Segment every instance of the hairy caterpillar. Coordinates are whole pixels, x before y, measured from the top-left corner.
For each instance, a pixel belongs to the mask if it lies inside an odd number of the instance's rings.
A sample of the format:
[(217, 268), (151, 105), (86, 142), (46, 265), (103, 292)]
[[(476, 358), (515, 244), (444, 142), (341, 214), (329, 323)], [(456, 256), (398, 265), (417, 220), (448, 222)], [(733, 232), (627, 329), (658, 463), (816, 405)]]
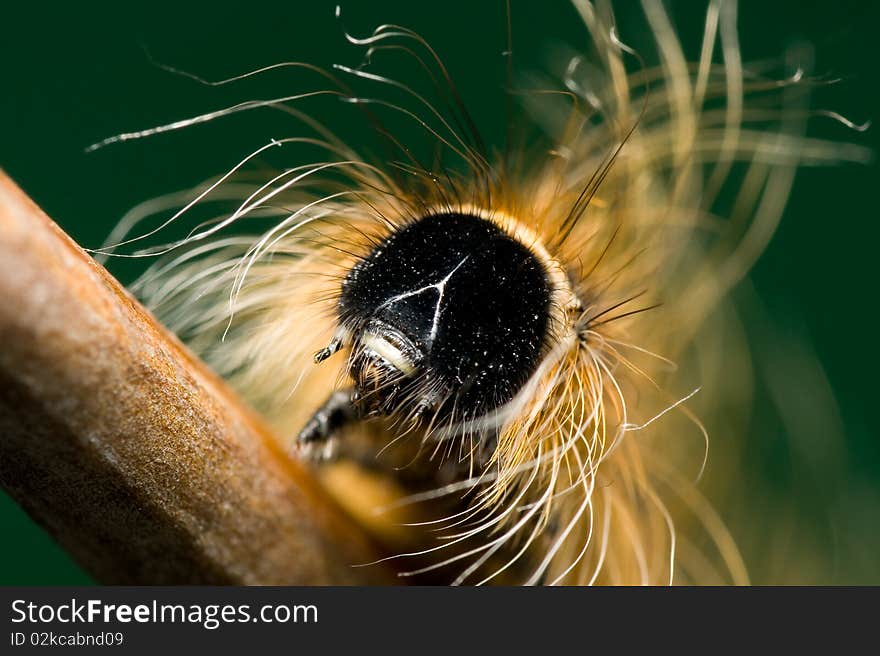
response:
[[(305, 125), (302, 135), (272, 140), (228, 173), (181, 198), (174, 222), (213, 202), (234, 200), (180, 240), (148, 253), (167, 253), (134, 287), (162, 319), (271, 419), (283, 440), (301, 439), (297, 452), (328, 462), (317, 465), (329, 488), (386, 543), (402, 573), (444, 582), (589, 583), (746, 582), (746, 571), (731, 537), (696, 488), (709, 440), (698, 418), (712, 413), (712, 394), (701, 395), (737, 356), (717, 329), (734, 321), (727, 293), (744, 276), (773, 233), (798, 165), (864, 157), (860, 149), (804, 138), (808, 90), (819, 82), (795, 65), (780, 73), (770, 64), (745, 67), (739, 58), (735, 2), (709, 2), (699, 59), (689, 64), (662, 3), (645, 1), (641, 10), (656, 42), (656, 67), (619, 37), (610, 5), (575, 2), (591, 44), (588, 51), (567, 57), (556, 78), (508, 89), (523, 111), (509, 117), (510, 147), (497, 153), (485, 146), (439, 57), (421, 36), (400, 26), (380, 26), (367, 38), (347, 37), (364, 50), (364, 63), (325, 71), (296, 62), (276, 66), (311, 70), (325, 84), (266, 101), (252, 101), (155, 130), (112, 138), (119, 141), (260, 107), (280, 108)], [(382, 156), (358, 152), (298, 104), (317, 95), (342, 99), (386, 142)], [(285, 166), (270, 174), (248, 169), (257, 156), (305, 145), (324, 151), (315, 162)], [(379, 59), (391, 55), (411, 59), (423, 70), (422, 89), (383, 75)], [(397, 122), (413, 122), (429, 145), (429, 156), (397, 138)], [(229, 231), (250, 221), (270, 224), (254, 237)], [(165, 209), (161, 200), (133, 213), (120, 232), (147, 213)], [(688, 409), (708, 395), (698, 413)]]

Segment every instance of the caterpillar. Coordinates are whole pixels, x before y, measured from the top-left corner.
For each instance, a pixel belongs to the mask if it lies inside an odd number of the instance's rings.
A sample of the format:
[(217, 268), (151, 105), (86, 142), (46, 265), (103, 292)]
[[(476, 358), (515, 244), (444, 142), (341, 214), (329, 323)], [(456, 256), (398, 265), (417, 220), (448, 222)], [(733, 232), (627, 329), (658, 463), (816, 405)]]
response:
[[(805, 137), (806, 119), (817, 114), (859, 129), (834, 111), (810, 109), (809, 90), (828, 81), (811, 75), (804, 62), (742, 62), (735, 1), (709, 1), (698, 57), (686, 56), (663, 2), (644, 0), (639, 8), (654, 49), (636, 48), (619, 32), (611, 2), (574, 0), (587, 46), (559, 57), (552, 74), (516, 73), (508, 42), (504, 146), (488, 145), (437, 50), (417, 31), (385, 24), (364, 36), (342, 32), (364, 59), (327, 69), (303, 62), (284, 62), (209, 84), (227, 85), (280, 69), (294, 70), (319, 82), (269, 100), (250, 100), (165, 126), (111, 137), (98, 147), (260, 109), (285, 112), (299, 133), (269, 140), (216, 179), (133, 209), (98, 253), (109, 255), (189, 221), (188, 235), (133, 254), (158, 258), (131, 288), (161, 319), (268, 419), (293, 456), (308, 462), (333, 496), (383, 543), (400, 575), (421, 582), (461, 584), (607, 584), (748, 583), (748, 573), (735, 541), (699, 488), (711, 447), (704, 421), (723, 401), (711, 391), (748, 356), (731, 296), (774, 234), (799, 166), (865, 159), (862, 147)], [(356, 147), (306, 106), (313, 100), (343, 102), (379, 145), (375, 152)], [(386, 58), (398, 58), (416, 67), (419, 79), (401, 80), (382, 71)], [(141, 221), (171, 212), (158, 227), (126, 239)], [(267, 171), (260, 161), (269, 156), (286, 162)]]

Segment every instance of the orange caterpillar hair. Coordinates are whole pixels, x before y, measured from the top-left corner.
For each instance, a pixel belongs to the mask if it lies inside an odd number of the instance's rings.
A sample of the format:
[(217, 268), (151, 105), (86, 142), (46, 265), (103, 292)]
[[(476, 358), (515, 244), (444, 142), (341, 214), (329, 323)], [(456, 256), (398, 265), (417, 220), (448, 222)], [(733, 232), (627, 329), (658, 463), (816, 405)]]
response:
[[(366, 38), (347, 37), (371, 55), (383, 50), (414, 58), (427, 70), (450, 109), (442, 111), (423, 94), (367, 66), (318, 72), (330, 88), (262, 102), (302, 120), (312, 134), (272, 141), (232, 171), (190, 193), (174, 220), (197, 204), (243, 198), (162, 251), (167, 253), (134, 286), (161, 318), (274, 423), (280, 438), (289, 442), (330, 392), (345, 385), (352, 354), (316, 365), (312, 358), (340, 332), (335, 313), (342, 282), (351, 269), (396, 230), (435, 212), (481, 216), (527, 247), (544, 266), (552, 287), (549, 326), (537, 368), (513, 400), (490, 414), (441, 425), (430, 420), (419, 426), (398, 418), (356, 424), (310, 454), (330, 490), (385, 542), (403, 574), (456, 583), (594, 584), (747, 583), (747, 573), (734, 541), (696, 487), (708, 454), (708, 434), (699, 420), (721, 402), (711, 391), (730, 361), (746, 356), (743, 341), (717, 328), (737, 325), (728, 293), (746, 274), (776, 229), (798, 165), (864, 157), (860, 148), (804, 138), (807, 92), (813, 83), (802, 69), (774, 79), (768, 65), (747, 70), (740, 59), (734, 2), (710, 1), (699, 59), (689, 64), (661, 2), (643, 1), (644, 16), (656, 42), (659, 65), (648, 67), (618, 36), (610, 3), (574, 0), (592, 42), (592, 52), (571, 55), (558, 78), (510, 92), (525, 109), (510, 129), (538, 127), (545, 136), (541, 144), (498, 153), (485, 148), (440, 59), (420, 35), (399, 26), (383, 25)], [(396, 155), (385, 161), (360, 153), (294, 104), (311, 93), (338, 96), (361, 110)], [(301, 145), (323, 151), (320, 159), (253, 182), (241, 173), (256, 154)], [(441, 153), (432, 164), (421, 161), (377, 116), (381, 111), (416, 124)], [(338, 76), (402, 95), (398, 103), (356, 94)], [(121, 229), (181, 199), (177, 194), (134, 211)], [(270, 228), (255, 237), (227, 230), (251, 218), (270, 221)], [(258, 106), (245, 103), (206, 118)]]

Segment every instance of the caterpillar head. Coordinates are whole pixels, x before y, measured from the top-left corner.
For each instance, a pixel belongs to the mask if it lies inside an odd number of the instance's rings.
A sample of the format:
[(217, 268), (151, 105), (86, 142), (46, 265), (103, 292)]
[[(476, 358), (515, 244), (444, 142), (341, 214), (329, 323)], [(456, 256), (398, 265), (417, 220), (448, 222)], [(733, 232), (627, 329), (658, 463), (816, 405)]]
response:
[(362, 415), (402, 413), (416, 418), (434, 412), (441, 421), (479, 417), (509, 402), (534, 371), (547, 338), (552, 288), (545, 266), (529, 248), (488, 219), (469, 213), (446, 212), (426, 215), (395, 230), (352, 268), (342, 284), (338, 305), (339, 323), (350, 337), (352, 348), (349, 369), (355, 388), (355, 401)]

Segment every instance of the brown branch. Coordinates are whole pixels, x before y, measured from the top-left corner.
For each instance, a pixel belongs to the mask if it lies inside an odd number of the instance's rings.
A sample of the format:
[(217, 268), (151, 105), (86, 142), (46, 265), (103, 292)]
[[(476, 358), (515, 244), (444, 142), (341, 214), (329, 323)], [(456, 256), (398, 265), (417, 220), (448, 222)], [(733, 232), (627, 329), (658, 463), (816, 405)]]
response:
[(362, 531), (331, 503), (300, 465), (287, 457), (257, 418), (241, 406), (228, 389), (165, 330), (102, 268), (65, 235), (13, 182), (0, 172), (0, 484), (99, 582), (137, 584), (352, 584), (392, 582), (390, 574), (383, 567), (351, 567), (378, 557)]

